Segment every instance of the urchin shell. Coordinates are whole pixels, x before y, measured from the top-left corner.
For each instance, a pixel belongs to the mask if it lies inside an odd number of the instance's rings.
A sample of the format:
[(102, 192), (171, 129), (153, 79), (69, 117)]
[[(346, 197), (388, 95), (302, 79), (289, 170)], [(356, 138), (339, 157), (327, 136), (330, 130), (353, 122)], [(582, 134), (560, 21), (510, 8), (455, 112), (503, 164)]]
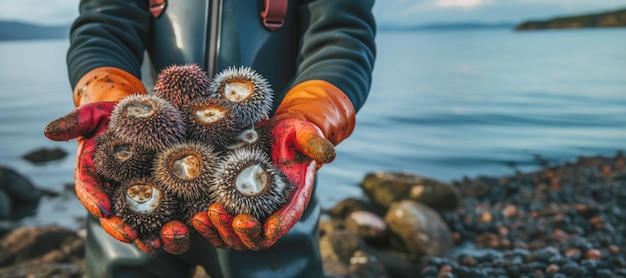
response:
[(149, 176), (152, 168), (152, 162), (155, 156), (155, 152), (151, 150), (143, 148), (137, 145), (121, 139), (109, 130), (101, 134), (96, 137), (96, 150), (93, 157), (94, 165), (98, 174), (103, 177), (118, 182), (124, 182), (136, 178)]
[(112, 112), (109, 127), (116, 135), (125, 140), (138, 145), (147, 149), (159, 150), (175, 144), (182, 141), (185, 136), (185, 125), (180, 110), (167, 101), (159, 97), (151, 95), (131, 95), (121, 100), (116, 106)]
[(185, 65), (172, 65), (161, 70), (156, 79), (154, 89), (154, 94), (170, 102), (177, 107), (181, 107), (182, 104), (187, 103), (193, 99), (206, 96), (208, 95), (207, 89), (209, 84), (209, 78), (206, 72), (196, 64), (187, 64)]
[(273, 97), (273, 91), (268, 81), (260, 74), (250, 67), (242, 66), (238, 68), (234, 67), (230, 67), (217, 74), (212, 81), (209, 90), (212, 97), (224, 99), (234, 107), (234, 111), (238, 116), (241, 121), (241, 125), (248, 126), (269, 116), (272, 107)]
[(189, 142), (179, 144), (164, 150), (158, 154), (153, 167), (153, 174), (156, 180), (165, 192), (183, 200), (192, 200), (202, 198), (208, 198), (209, 190), (213, 168), (215, 167), (217, 156), (212, 147), (201, 143)]
[(264, 128), (259, 128), (252, 126), (250, 128), (242, 130), (231, 142), (227, 147), (229, 150), (233, 150), (239, 148), (247, 147), (258, 148), (267, 153), (270, 153), (271, 139), (269, 132)]
[(182, 108), (184, 114), (188, 132), (187, 139), (191, 141), (207, 142), (217, 148), (222, 149), (238, 134), (241, 129), (235, 116), (230, 107), (223, 100), (214, 98), (202, 98), (192, 102)]
[(223, 204), (226, 211), (232, 214), (250, 214), (259, 219), (264, 219), (277, 210), (287, 202), (294, 186), (273, 164), (269, 156), (258, 148), (238, 148), (228, 153), (222, 158), (215, 169), (211, 197), (214, 202)]
[(178, 208), (177, 203), (172, 197), (168, 195), (149, 177), (144, 179), (138, 179), (127, 182), (116, 188), (113, 199), (114, 205), (115, 215), (119, 217), (125, 222), (132, 226), (138, 232), (141, 237), (149, 235), (159, 231), (162, 226), (176, 216)]

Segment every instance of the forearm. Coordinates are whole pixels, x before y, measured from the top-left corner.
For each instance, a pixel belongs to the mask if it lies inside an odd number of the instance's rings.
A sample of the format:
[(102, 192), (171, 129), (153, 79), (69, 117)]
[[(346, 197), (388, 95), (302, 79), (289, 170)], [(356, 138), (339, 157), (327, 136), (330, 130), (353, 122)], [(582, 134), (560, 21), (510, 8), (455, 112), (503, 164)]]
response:
[(136, 1), (126, 0), (122, 1), (108, 0), (83, 0), (80, 4), (80, 15), (75, 21), (71, 28), (70, 45), (67, 56), (68, 73), (72, 89), (84, 75), (94, 69), (102, 67), (113, 67), (123, 70), (140, 79), (140, 70), (145, 46), (149, 38), (149, 32), (151, 16), (147, 6), (148, 1)]
[(295, 85), (310, 80), (321, 80), (329, 82), (341, 90), (350, 100), (356, 111), (360, 109), (367, 97), (370, 88), (372, 71), (376, 54), (375, 41), (375, 22), (371, 11), (374, 0), (318, 0), (316, 1), (306, 1), (298, 8), (301, 15), (301, 27), (303, 31)]

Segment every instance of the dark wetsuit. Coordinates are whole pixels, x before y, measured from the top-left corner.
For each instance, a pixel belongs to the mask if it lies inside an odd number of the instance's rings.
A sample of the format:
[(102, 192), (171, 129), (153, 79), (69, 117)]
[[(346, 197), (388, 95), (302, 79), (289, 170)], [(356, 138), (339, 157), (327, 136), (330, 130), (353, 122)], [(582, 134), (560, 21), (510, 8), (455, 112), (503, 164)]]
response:
[[(296, 84), (309, 80), (325, 80), (341, 89), (349, 98), (358, 112), (368, 95), (375, 54), (375, 24), (371, 11), (374, 0), (327, 0), (289, 1), (284, 26), (272, 32), (263, 26), (260, 14), (264, 7), (264, 0), (169, 0), (163, 13), (155, 19), (148, 9), (148, 0), (81, 0), (80, 14), (71, 29), (71, 44), (67, 58), (70, 81), (73, 87), (83, 75), (93, 69), (106, 66), (121, 68), (141, 79), (143, 64), (149, 62), (151, 71), (147, 76), (152, 76), (162, 68), (174, 64), (198, 63), (211, 75), (230, 66), (250, 66), (267, 78), (275, 92), (274, 109), (278, 106), (286, 92)], [(109, 236), (90, 218), (88, 225), (87, 261), (90, 276), (101, 277), (113, 274), (117, 277), (155, 277), (183, 277), (191, 272), (194, 265), (203, 265), (211, 277), (320, 277), (322, 271), (318, 247), (317, 224), (319, 216), (319, 205), (313, 197), (306, 212), (289, 233), (268, 250), (257, 252), (243, 252), (213, 248), (203, 239), (194, 239), (192, 249), (185, 255), (175, 256), (162, 252), (150, 257), (137, 250), (135, 246), (118, 242)], [(149, 61), (144, 61), (144, 53), (148, 53)]]

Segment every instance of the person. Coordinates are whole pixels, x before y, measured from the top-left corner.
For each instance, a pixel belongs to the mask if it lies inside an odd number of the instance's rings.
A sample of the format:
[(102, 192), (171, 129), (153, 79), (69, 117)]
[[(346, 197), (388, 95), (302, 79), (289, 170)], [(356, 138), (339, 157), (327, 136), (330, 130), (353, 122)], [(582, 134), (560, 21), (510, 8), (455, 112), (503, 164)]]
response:
[[(320, 0), (298, 1), (277, 0), (255, 1), (231, 0), (198, 1), (130, 0), (81, 0), (80, 14), (72, 26), (67, 61), (69, 77), (76, 109), (49, 124), (44, 133), (53, 140), (78, 139), (77, 161), (75, 175), (77, 196), (91, 214), (87, 224), (87, 277), (189, 277), (197, 265), (203, 266), (210, 277), (323, 277), (323, 271), (319, 247), (318, 222), (321, 209), (315, 196), (315, 173), (322, 165), (334, 160), (334, 147), (350, 135), (355, 127), (355, 114), (363, 105), (369, 92), (375, 56), (375, 22), (372, 12), (373, 0)], [(104, 131), (114, 105), (127, 95), (150, 93), (142, 82), (169, 65), (196, 63), (211, 76), (229, 66), (249, 66), (266, 78), (274, 90), (274, 106), (268, 124), (273, 140), (272, 151), (274, 163), (285, 172), (296, 188), (286, 205), (263, 222), (248, 215), (230, 215), (217, 203), (196, 219), (192, 228), (183, 225), (163, 227), (158, 240), (148, 243), (136, 238), (136, 232), (120, 219), (111, 215), (111, 202), (107, 194), (107, 186), (98, 176), (93, 166), (94, 137)]]

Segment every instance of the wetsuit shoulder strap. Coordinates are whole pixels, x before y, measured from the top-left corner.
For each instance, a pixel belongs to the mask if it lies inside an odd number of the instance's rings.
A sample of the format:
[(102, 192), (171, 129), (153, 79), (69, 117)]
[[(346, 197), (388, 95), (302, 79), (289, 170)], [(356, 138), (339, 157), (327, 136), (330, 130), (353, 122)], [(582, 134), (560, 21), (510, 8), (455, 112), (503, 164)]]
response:
[[(288, 0), (265, 0), (265, 7), (261, 15), (265, 27), (272, 31), (281, 27), (282, 27), (287, 10)], [(166, 5), (166, 0), (149, 0), (149, 5), (150, 11), (155, 18), (159, 17), (163, 11)]]
[(265, 8), (261, 15), (263, 22), (264, 26), (268, 29), (272, 31), (281, 27), (282, 27), (287, 10), (288, 0), (265, 0)]
[(155, 18), (157, 18), (160, 16), (164, 9), (166, 4), (166, 1), (164, 0), (149, 0), (149, 4), (150, 11)]

